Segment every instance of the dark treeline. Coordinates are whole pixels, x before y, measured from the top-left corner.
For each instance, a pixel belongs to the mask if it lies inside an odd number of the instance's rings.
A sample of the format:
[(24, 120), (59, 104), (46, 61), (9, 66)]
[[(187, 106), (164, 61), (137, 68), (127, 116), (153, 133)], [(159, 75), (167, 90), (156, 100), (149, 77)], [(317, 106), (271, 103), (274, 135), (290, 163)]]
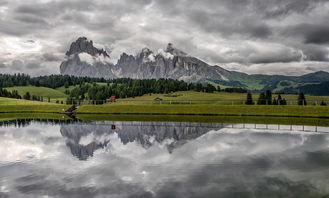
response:
[[(126, 84), (131, 87), (134, 86), (141, 86), (145, 88), (150, 87), (147, 85), (153, 85), (152, 89), (154, 90), (154, 87), (167, 89), (168, 91), (176, 89), (178, 90), (182, 90), (182, 87), (187, 85), (189, 86), (187, 90), (195, 90), (201, 92), (209, 92), (220, 91), (219, 85), (217, 88), (210, 84), (192, 83), (182, 85), (184, 84), (180, 81), (171, 79), (135, 79), (123, 78), (117, 79), (107, 80), (103, 78), (79, 77), (66, 75), (51, 75), (47, 76), (31, 77), (26, 74), (16, 74), (12, 75), (8, 74), (0, 74), (0, 88), (10, 87), (17, 86), (27, 86), (29, 85), (34, 86), (38, 86), (52, 88), (67, 87), (77, 85), (82, 85), (86, 83), (91, 83), (98, 82), (120, 84)], [(226, 88), (221, 91), (229, 92), (242, 93), (246, 93), (246, 90), (242, 88)], [(163, 83), (163, 82), (167, 83), (166, 86), (158, 85)], [(183, 86), (177, 88), (176, 85)], [(154, 83), (158, 83), (155, 86)], [(161, 93), (158, 90), (157, 93)], [(166, 82), (171, 81), (168, 83)]]
[(22, 98), (18, 93), (16, 90), (11, 91), (5, 90), (7, 89), (0, 88), (0, 97), (4, 97), (11, 98), (21, 99)]
[(27, 85), (36, 86), (40, 87), (39, 86), (51, 88), (58, 88), (63, 86), (68, 87), (73, 85), (77, 85), (85, 83), (100, 82), (105, 82), (107, 81), (103, 78), (98, 78), (82, 77), (78, 77), (66, 75), (52, 75), (48, 76), (30, 77), (29, 75), (23, 74), (16, 74), (12, 75), (8, 74), (0, 74), (0, 88), (10, 87), (17, 86), (29, 86)]
[(0, 88), (0, 97), (12, 98), (17, 99), (33, 100), (36, 101), (43, 101), (43, 97), (42, 96), (30, 95), (29, 91), (28, 93), (27, 91), (23, 96), (19, 95), (18, 91), (15, 90), (11, 91), (5, 90), (7, 89)]
[(95, 103), (102, 103), (110, 97), (115, 96), (118, 98), (126, 98), (140, 96), (147, 94), (167, 94), (172, 92), (194, 90), (194, 91), (211, 93), (215, 91), (220, 91), (220, 87), (216, 88), (212, 85), (209, 84), (205, 85), (192, 83), (188, 83), (184, 81), (175, 80), (171, 79), (136, 79), (123, 78), (117, 79), (109, 80), (106, 86), (102, 86), (95, 83), (90, 84), (90, 83), (81, 84), (77, 87), (67, 92), (68, 96), (69, 94), (68, 103), (73, 103), (73, 101), (90, 100), (95, 101)]
[[(222, 91), (233, 93), (233, 92), (240, 93), (245, 93), (246, 90), (239, 88), (228, 88), (221, 90), (219, 86), (216, 87), (210, 84), (190, 83), (183, 81), (171, 79), (136, 79), (124, 78), (107, 80), (103, 78), (77, 77), (66, 75), (55, 75), (35, 77), (31, 77), (25, 74), (16, 74), (12, 75), (8, 74), (0, 74), (0, 88), (3, 88), (17, 86), (32, 86), (54, 88), (64, 87), (67, 88), (65, 93), (69, 96), (68, 101), (79, 100), (96, 100), (100, 101), (108, 99), (111, 96), (115, 96), (118, 98), (124, 98), (140, 96), (145, 95), (143, 94), (162, 93), (167, 94), (172, 92), (193, 90), (193, 91), (210, 93)], [(30, 95), (30, 93), (26, 93), (23, 97), (18, 95), (17, 91), (11, 92), (3, 90), (0, 96), (14, 98), (23, 98), (27, 100), (34, 100), (43, 101), (42, 97)], [(72, 90), (67, 89), (71, 86), (78, 86)], [(107, 86), (99, 85), (96, 83), (107, 83)]]
[[(279, 94), (277, 98), (275, 96), (273, 99), (272, 94), (272, 92), (268, 90), (266, 92), (260, 93), (258, 100), (257, 99), (257, 104), (260, 105), (287, 105), (287, 102), (285, 98), (281, 98), (283, 97)], [(253, 105), (256, 103), (253, 101), (252, 94), (248, 92), (247, 97), (245, 104), (249, 105)]]
[(279, 93), (278, 98), (272, 97), (272, 92), (269, 90), (265, 91), (267, 92), (260, 93), (257, 103), (259, 105), (287, 105), (287, 102), (285, 98), (282, 98), (282, 97)]

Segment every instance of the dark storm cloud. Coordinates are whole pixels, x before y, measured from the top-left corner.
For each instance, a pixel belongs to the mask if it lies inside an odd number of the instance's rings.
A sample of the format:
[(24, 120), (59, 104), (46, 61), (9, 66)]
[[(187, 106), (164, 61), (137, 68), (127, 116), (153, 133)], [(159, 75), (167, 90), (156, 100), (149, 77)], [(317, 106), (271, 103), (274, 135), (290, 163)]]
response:
[(329, 28), (328, 24), (301, 24), (300, 26), (295, 29), (299, 32), (299, 33), (303, 35), (305, 44), (306, 43), (319, 44), (328, 44), (329, 42)]
[[(84, 36), (113, 50), (111, 57), (118, 58), (122, 52), (136, 54), (145, 46), (157, 51), (158, 48), (164, 48), (167, 42), (174, 42), (177, 47), (212, 64), (237, 63), (244, 65), (248, 68), (250, 64), (290, 63), (303, 61), (328, 63), (329, 28), (328, 24), (329, 18), (329, 2), (325, 0), (207, 0), (200, 1), (194, 0), (135, 0), (109, 1), (93, 0), (49, 1), (45, 2), (29, 0), (25, 1), (12, 1), (0, 0), (0, 38), (16, 36), (25, 39), (32, 39), (39, 42), (42, 48), (37, 55), (41, 61), (46, 61), (52, 62), (58, 61), (62, 58), (44, 57), (44, 54), (64, 54), (71, 42), (75, 40), (80, 36)], [(15, 60), (21, 57), (14, 57)]]
[(307, 44), (309, 45), (305, 45), (301, 46), (301, 48), (304, 53), (307, 57), (308, 60), (315, 61), (321, 61), (325, 62), (329, 61), (328, 51), (325, 47), (312, 44)]

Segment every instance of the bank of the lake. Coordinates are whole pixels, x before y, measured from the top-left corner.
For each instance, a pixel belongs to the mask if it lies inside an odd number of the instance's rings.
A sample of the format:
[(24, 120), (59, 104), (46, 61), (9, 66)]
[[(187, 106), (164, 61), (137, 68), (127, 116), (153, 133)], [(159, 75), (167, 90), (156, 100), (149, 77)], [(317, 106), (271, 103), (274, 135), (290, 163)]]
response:
[(84, 105), (79, 108), (77, 112), (80, 114), (89, 114), (87, 113), (96, 114), (135, 114), (168, 115), (196, 115), (225, 116), (272, 116), (295, 117), (320, 117), (329, 118), (329, 108), (320, 106), (266, 106), (250, 105), (252, 106), (244, 105), (177, 105), (104, 105), (96, 106)]
[[(329, 119), (323, 118), (313, 118), (291, 117), (279, 117), (257, 116), (212, 116), (192, 115), (194, 116), (186, 115), (148, 115), (106, 114), (78, 114), (76, 119), (80, 121), (126, 121), (167, 122), (183, 122), (206, 123), (222, 123), (239, 124), (243, 123), (248, 124), (268, 124), (291, 125), (321, 126), (329, 127)], [(62, 114), (54, 113), (2, 113), (0, 116), (0, 122), (5, 121), (21, 119), (54, 120), (70, 121), (71, 118)]]
[[(244, 105), (195, 105), (143, 105), (136, 105), (115, 104), (111, 105), (84, 105), (79, 107), (77, 111), (77, 115), (86, 114), (106, 114), (141, 115), (185, 115), (229, 116), (266, 116), (289, 117), (299, 117), (322, 118), (329, 118), (329, 108), (325, 106), (268, 106), (250, 105), (252, 106)], [(70, 105), (0, 105), (0, 113), (59, 113), (68, 108)]]

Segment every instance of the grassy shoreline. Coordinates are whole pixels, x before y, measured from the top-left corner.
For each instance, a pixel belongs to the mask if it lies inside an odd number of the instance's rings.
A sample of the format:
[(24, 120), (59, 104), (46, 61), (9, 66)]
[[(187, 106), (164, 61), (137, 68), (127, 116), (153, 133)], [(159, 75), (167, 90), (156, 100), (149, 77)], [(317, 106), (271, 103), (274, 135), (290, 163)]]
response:
[[(154, 105), (140, 105), (113, 104), (111, 105), (82, 105), (77, 111), (77, 115), (86, 114), (91, 114), (134, 115), (177, 115), (181, 116), (185, 115), (194, 116), (247, 116), (292, 117), (319, 118), (329, 118), (329, 108), (320, 106), (262, 106), (232, 105), (234, 106), (226, 105)], [(0, 113), (59, 113), (70, 106), (68, 105), (0, 105)]]
[(86, 105), (79, 108), (77, 112), (79, 114), (128, 114), (135, 115), (133, 114), (150, 115), (193, 115), (216, 116), (262, 116), (285, 117), (306, 117), (325, 118), (329, 118), (329, 107), (313, 106), (256, 106), (238, 105), (234, 106), (224, 105), (112, 105), (94, 106), (90, 106)]
[[(215, 123), (238, 124), (244, 123), (247, 124), (268, 124), (291, 125), (295, 125), (318, 126), (329, 127), (329, 119), (313, 118), (302, 118), (280, 117), (268, 117), (256, 116), (252, 117), (244, 116), (200, 116), (196, 115), (192, 116), (162, 115), (124, 115), (102, 114), (79, 114), (77, 116), (79, 120), (88, 122), (91, 121), (125, 121), (158, 122), (182, 122), (205, 123)], [(61, 114), (51, 113), (6, 113), (4, 114), (0, 114), (0, 121), (5, 121), (19, 119), (50, 119), (66, 121), (72, 120), (69, 117)]]

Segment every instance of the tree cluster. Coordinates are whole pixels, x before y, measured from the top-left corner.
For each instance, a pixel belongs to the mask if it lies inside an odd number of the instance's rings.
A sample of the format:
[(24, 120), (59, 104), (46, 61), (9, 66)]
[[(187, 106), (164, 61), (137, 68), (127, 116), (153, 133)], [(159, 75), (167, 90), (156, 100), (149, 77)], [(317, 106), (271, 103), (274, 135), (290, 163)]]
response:
[(242, 88), (227, 88), (223, 89), (224, 92), (233, 93), (247, 93), (247, 90), (246, 90)]
[(90, 83), (95, 82), (105, 82), (107, 81), (103, 78), (98, 78), (82, 77), (78, 77), (66, 75), (52, 75), (48, 76), (30, 77), (29, 75), (23, 74), (16, 74), (12, 75), (8, 74), (0, 74), (0, 87), (5, 88), (5, 87), (22, 86), (29, 86), (27, 85), (35, 86), (39, 86), (51, 88), (58, 88), (64, 86), (68, 88), (70, 86), (81, 84), (88, 82)]
[(287, 105), (287, 102), (285, 98), (282, 98), (282, 97), (279, 93), (278, 98), (272, 97), (272, 92), (269, 90), (268, 90), (265, 92), (260, 93), (257, 103), (259, 105)]
[(32, 95), (28, 92), (27, 92), (23, 95), (23, 99), (28, 100), (38, 101), (42, 101), (43, 102), (44, 101), (43, 96), (40, 96)]
[(11, 98), (21, 99), (21, 97), (16, 90), (11, 91), (5, 90), (7, 89), (0, 88), (0, 97), (4, 97)]
[(172, 92), (181, 91), (186, 91), (190, 90), (206, 92), (210, 93), (218, 90), (213, 86), (209, 84), (206, 85), (189, 83), (182, 81), (175, 80), (171, 79), (142, 79), (144, 80), (136, 79), (123, 78), (119, 79), (109, 80), (106, 86), (99, 85), (95, 83), (91, 84), (89, 83), (81, 84), (75, 88), (70, 91), (66, 91), (69, 95), (67, 103), (72, 105), (73, 101), (91, 100), (93, 103), (98, 104), (104, 103), (109, 97), (114, 96), (118, 98), (125, 98), (141, 96), (145, 94), (160, 94), (167, 94)]

